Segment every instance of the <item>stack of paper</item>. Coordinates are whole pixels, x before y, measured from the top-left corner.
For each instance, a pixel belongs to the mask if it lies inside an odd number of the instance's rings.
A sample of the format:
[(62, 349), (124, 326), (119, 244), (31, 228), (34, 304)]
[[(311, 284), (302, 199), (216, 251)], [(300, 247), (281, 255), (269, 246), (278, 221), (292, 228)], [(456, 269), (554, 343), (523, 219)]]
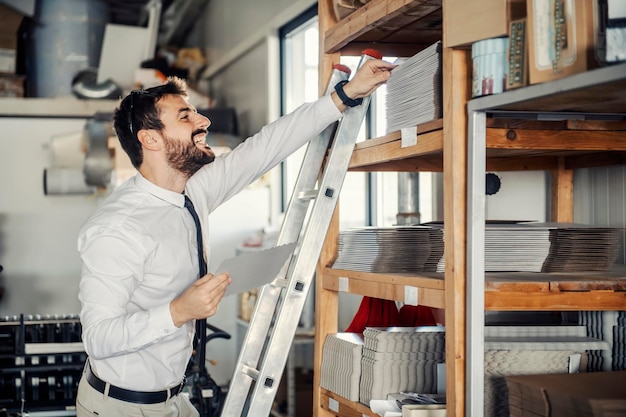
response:
[[(532, 272), (572, 272), (605, 270), (615, 263), (620, 248), (619, 229), (608, 227), (570, 223), (516, 222), (503, 222), (493, 221), (487, 223), (485, 229), (485, 272), (511, 272), (515, 271)], [(436, 272), (442, 272), (446, 269), (443, 257)]]
[(367, 272), (390, 273), (435, 271), (440, 260), (443, 255), (443, 229), (426, 226), (399, 226), (395, 227), (369, 227), (353, 229), (341, 232), (339, 236), (339, 251), (338, 256), (334, 263), (332, 268)]
[(420, 327), (406, 327), (368, 328), (363, 332), (364, 340), (363, 355), (361, 367), (362, 371), (360, 386), (360, 402), (366, 405), (373, 399), (385, 400), (390, 393), (404, 392), (427, 393), (436, 393), (437, 387), (437, 365), (445, 361), (445, 341), (444, 328), (439, 326), (422, 326)]
[(619, 229), (616, 228), (564, 223), (556, 223), (554, 228), (550, 232), (550, 239), (551, 243), (549, 255), (542, 269), (543, 272), (570, 272), (600, 270), (605, 270), (615, 263), (620, 248), (619, 235)]
[(409, 58), (395, 61), (400, 65), (392, 70), (391, 76), (387, 82), (386, 110), (387, 126), (387, 133), (389, 133), (437, 119), (442, 117), (442, 66), (441, 51), (442, 47), (441, 42), (437, 42)]
[(362, 335), (354, 333), (339, 333), (335, 334), (328, 334), (323, 347), (323, 354), (320, 372), (320, 386), (351, 401), (355, 402), (359, 401), (359, 386), (361, 375), (361, 362), (363, 346), (363, 339)]
[(530, 227), (523, 223), (500, 224), (495, 223), (486, 225), (485, 236), (485, 271), (517, 271), (540, 272), (550, 250), (550, 227), (544, 226), (536, 226)]

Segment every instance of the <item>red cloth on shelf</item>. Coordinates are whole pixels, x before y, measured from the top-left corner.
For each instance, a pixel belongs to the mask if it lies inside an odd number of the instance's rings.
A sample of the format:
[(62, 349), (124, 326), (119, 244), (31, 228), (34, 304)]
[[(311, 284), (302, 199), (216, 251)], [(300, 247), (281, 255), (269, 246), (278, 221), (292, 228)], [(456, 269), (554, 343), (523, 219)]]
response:
[(427, 326), (435, 326), (437, 323), (431, 307), (423, 306), (403, 305), (399, 312), (399, 322), (398, 326), (406, 327)]
[(364, 296), (357, 312), (351, 323), (345, 331), (353, 333), (362, 333), (366, 327), (380, 327), (397, 326), (399, 314), (398, 310), (394, 301), (375, 298)]
[(345, 331), (351, 333), (363, 333), (366, 327), (390, 327), (394, 326), (403, 327), (430, 326), (437, 325), (432, 308), (424, 306), (417, 306), (405, 305), (398, 311), (395, 301), (381, 299), (364, 296), (360, 304), (359, 308), (352, 321)]

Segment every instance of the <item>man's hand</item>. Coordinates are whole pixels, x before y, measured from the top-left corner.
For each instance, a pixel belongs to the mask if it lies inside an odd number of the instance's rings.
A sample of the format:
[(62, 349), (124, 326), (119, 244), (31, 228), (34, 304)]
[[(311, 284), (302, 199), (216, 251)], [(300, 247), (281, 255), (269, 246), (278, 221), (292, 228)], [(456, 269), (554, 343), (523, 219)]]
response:
[[(391, 75), (391, 70), (398, 66), (382, 60), (371, 59), (365, 61), (352, 78), (343, 88), (344, 91), (348, 97), (355, 99), (368, 96), (375, 91), (378, 87), (386, 82)], [(340, 111), (344, 111), (347, 107), (343, 104), (334, 90), (331, 95), (335, 103)]]
[(349, 97), (354, 99), (368, 96), (376, 90), (381, 85), (387, 81), (391, 75), (391, 70), (398, 66), (382, 60), (366, 60), (358, 70), (350, 81), (344, 86), (344, 90)]
[(228, 286), (231, 281), (230, 275), (226, 273), (215, 275), (210, 273), (196, 281), (182, 294), (170, 303), (170, 310), (173, 322), (178, 327), (193, 319), (204, 319), (215, 314)]

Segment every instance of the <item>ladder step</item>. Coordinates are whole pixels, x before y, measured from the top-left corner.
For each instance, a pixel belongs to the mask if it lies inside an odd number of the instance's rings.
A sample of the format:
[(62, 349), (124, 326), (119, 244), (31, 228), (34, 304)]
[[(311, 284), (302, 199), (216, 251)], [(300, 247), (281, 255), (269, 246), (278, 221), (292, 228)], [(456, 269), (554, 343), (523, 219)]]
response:
[(275, 279), (275, 280), (271, 282), (271, 285), (278, 288), (286, 288), (288, 283), (289, 283), (289, 280), (280, 278), (279, 279)]
[(312, 190), (308, 190), (299, 192), (297, 196), (298, 200), (312, 200), (316, 198), (318, 193), (318, 189), (314, 189)]
[(257, 381), (260, 374), (260, 371), (257, 369), (247, 366), (243, 365), (242, 369), (244, 373), (245, 374), (254, 380)]

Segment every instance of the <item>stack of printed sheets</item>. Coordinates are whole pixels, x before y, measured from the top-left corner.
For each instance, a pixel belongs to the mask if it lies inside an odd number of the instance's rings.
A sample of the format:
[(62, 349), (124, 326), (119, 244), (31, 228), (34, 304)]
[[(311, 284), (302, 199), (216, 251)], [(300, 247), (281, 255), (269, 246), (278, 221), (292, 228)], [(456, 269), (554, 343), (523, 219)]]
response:
[(339, 233), (339, 254), (332, 268), (369, 272), (388, 273), (436, 271), (443, 254), (443, 232), (441, 228), (426, 226), (396, 226), (392, 227), (369, 227), (350, 229)]
[(427, 394), (437, 393), (437, 365), (445, 362), (445, 341), (444, 326), (421, 326), (419, 327), (367, 327), (363, 334), (347, 333), (329, 334), (324, 342), (322, 363), (320, 373), (320, 386), (351, 401), (360, 402), (368, 406), (371, 399), (385, 400), (389, 394), (401, 392), (411, 392)]
[(396, 61), (399, 66), (392, 70), (391, 76), (387, 82), (386, 109), (387, 133), (391, 133), (405, 128), (414, 127), (422, 123), (441, 118), (443, 113), (442, 96), (442, 64), (441, 53), (442, 47), (441, 42), (437, 42), (407, 59), (400, 59)]

